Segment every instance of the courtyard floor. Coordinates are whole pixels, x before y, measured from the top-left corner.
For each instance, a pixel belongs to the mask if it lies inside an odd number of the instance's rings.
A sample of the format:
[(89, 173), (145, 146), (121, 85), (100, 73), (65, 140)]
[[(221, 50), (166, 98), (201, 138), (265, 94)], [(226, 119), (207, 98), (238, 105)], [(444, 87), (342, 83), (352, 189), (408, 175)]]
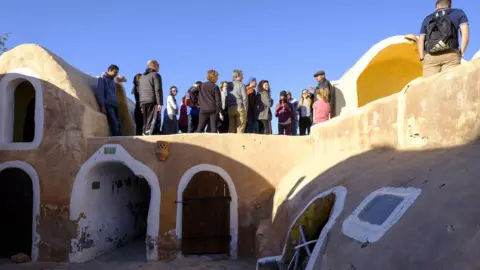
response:
[(140, 270), (194, 270), (225, 270), (229, 269), (234, 270), (255, 270), (255, 261), (241, 261), (215, 260), (210, 257), (204, 256), (190, 256), (166, 262), (147, 262), (142, 258), (144, 249), (142, 242), (134, 243), (118, 249), (110, 253), (100, 256), (94, 260), (84, 263), (36, 263), (14, 264), (7, 260), (0, 260), (0, 270), (62, 270), (66, 269), (79, 270), (102, 270), (106, 269), (123, 270), (137, 269)]

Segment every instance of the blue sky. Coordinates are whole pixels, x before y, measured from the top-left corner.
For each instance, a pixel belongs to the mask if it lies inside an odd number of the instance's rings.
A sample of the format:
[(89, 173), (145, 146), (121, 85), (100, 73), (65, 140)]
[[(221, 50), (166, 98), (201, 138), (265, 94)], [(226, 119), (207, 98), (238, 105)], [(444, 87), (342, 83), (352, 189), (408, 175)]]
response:
[[(139, 72), (143, 72), (148, 59), (159, 59), (165, 89), (175, 84), (182, 94), (197, 80), (204, 81), (207, 69), (216, 69), (220, 74), (220, 80), (230, 80), (232, 69), (242, 69), (246, 77), (252, 76), (270, 81), (274, 98), (278, 100), (278, 93), (284, 89), (290, 90), (297, 99), (302, 89), (315, 84), (313, 73), (321, 69), (325, 70), (329, 80), (337, 80), (374, 44), (392, 35), (418, 34), (423, 17), (434, 10), (435, 0), (410, 0), (396, 1), (374, 0), (357, 1), (351, 0), (322, 1), (252, 0), (235, 1), (217, 0), (188, 0), (116, 1), (2, 0), (0, 8), (0, 32), (11, 32), (7, 47), (12, 47), (25, 43), (37, 43), (52, 51), (74, 66), (94, 76), (101, 74), (110, 64), (115, 63), (120, 67), (120, 74), (125, 75), (129, 81), (125, 84), (129, 92), (133, 76)], [(465, 58), (469, 60), (480, 47), (479, 16), (480, 0), (454, 0), (454, 7), (465, 9), (471, 25), (471, 41)]]

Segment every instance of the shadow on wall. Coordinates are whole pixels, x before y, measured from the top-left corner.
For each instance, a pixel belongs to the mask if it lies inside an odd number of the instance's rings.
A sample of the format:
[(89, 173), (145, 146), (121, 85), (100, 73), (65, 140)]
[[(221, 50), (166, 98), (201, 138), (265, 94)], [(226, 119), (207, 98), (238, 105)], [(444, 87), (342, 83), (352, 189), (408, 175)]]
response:
[(128, 98), (126, 94), (126, 90), (123, 84), (117, 83), (116, 84), (116, 94), (119, 101), (119, 113), (121, 125), (122, 136), (133, 136), (135, 135), (135, 131), (134, 124), (132, 117), (130, 116), (130, 112), (128, 107), (127, 100)]
[[(399, 151), (395, 149), (381, 147), (349, 158), (318, 174), (311, 180), (302, 180), (305, 185), (291, 185), (296, 191), (290, 191), (291, 198), (283, 201), (275, 214), (275, 218), (268, 230), (268, 241), (264, 241), (271, 249), (265, 249), (261, 257), (280, 255), (285, 244), (286, 234), (297, 217), (310, 201), (321, 193), (333, 187), (344, 186), (348, 191), (343, 208), (334, 225), (328, 234), (328, 240), (317, 258), (313, 269), (345, 269), (353, 265), (358, 269), (390, 269), (395, 266), (405, 269), (423, 269), (456, 268), (459, 262), (449, 259), (459, 255), (463, 258), (459, 269), (468, 269), (477, 262), (477, 253), (465, 244), (472, 241), (472, 234), (478, 242), (476, 223), (471, 219), (480, 218), (476, 205), (480, 188), (480, 184), (477, 180), (480, 170), (477, 161), (480, 157), (480, 142), (476, 140), (469, 144), (458, 147), (417, 151)], [(410, 209), (385, 233), (380, 241), (366, 245), (342, 234), (342, 223), (369, 194), (383, 187), (412, 187), (419, 188), (423, 191)], [(445, 233), (445, 226), (450, 226), (454, 219), (454, 226), (464, 228), (463, 232), (457, 232), (454, 238), (442, 237)], [(304, 175), (305, 168), (299, 168), (298, 176)], [(330, 259), (322, 262), (322, 254)], [(432, 252), (426, 251), (418, 255), (417, 250), (428, 250)], [(377, 259), (365, 261), (365, 257)]]
[[(168, 160), (162, 162), (157, 159), (157, 140), (168, 141), (169, 138), (181, 138), (189, 135), (177, 135), (175, 136), (152, 136), (140, 138), (93, 138), (88, 141), (89, 153), (97, 152), (102, 145), (120, 145), (136, 160), (153, 170), (158, 177), (161, 192), (159, 238), (153, 239), (158, 247), (158, 259), (175, 258), (180, 250), (192, 250), (196, 253), (208, 253), (208, 250), (217, 250), (212, 246), (216, 241), (210, 241), (205, 251), (199, 250), (198, 245), (190, 247), (182, 246), (182, 240), (177, 240), (175, 231), (182, 233), (190, 237), (184, 244), (201, 241), (206, 238), (213, 237), (230, 237), (231, 241), (228, 252), (241, 258), (255, 258), (255, 234), (260, 220), (270, 218), (274, 189), (268, 181), (251, 168), (227, 156), (227, 153), (221, 154), (203, 147), (190, 144), (175, 142), (169, 142)], [(215, 183), (204, 178), (206, 176), (198, 177), (199, 173), (210, 168), (201, 166), (186, 180), (190, 181), (183, 188), (189, 192), (188, 200), (200, 200), (205, 209), (192, 208), (201, 213), (193, 213), (197, 222), (183, 222), (183, 218), (191, 219), (192, 215), (186, 212), (191, 208), (188, 205), (178, 208), (179, 203), (183, 202), (187, 193), (183, 192), (183, 196), (177, 197), (177, 193), (181, 185), (180, 181), (184, 175), (192, 169), (201, 164), (210, 164), (226, 172), (234, 185), (234, 190), (229, 189), (226, 195), (218, 195), (218, 190), (209, 190), (208, 185), (199, 185), (193, 181), (203, 181)], [(225, 213), (223, 205), (225, 196), (230, 197), (229, 204), (238, 206)], [(229, 235), (217, 235), (225, 226), (225, 218), (229, 219)], [(197, 239), (193, 242), (191, 232), (202, 232), (205, 235), (194, 235)], [(211, 143), (220, 137), (216, 135), (203, 135), (202, 138), (207, 137), (213, 138)], [(195, 229), (190, 226), (200, 226), (209, 225), (203, 230)], [(224, 248), (224, 241), (218, 241), (220, 250)], [(211, 209), (217, 209), (216, 214), (212, 216)], [(212, 224), (213, 218), (219, 218), (216, 224)], [(215, 178), (222, 174), (215, 171)], [(202, 217), (209, 218), (202, 222)], [(230, 147), (235, 148), (235, 142)], [(247, 151), (257, 151), (255, 148)], [(192, 192), (192, 187), (198, 189)], [(177, 217), (182, 217), (178, 223)], [(259, 163), (263, 159), (258, 157)], [(225, 182), (229, 180), (222, 177)], [(86, 186), (92, 185), (85, 182)]]
[(376, 55), (360, 75), (357, 80), (357, 90), (358, 108), (371, 102), (398, 92), (403, 89), (405, 85), (416, 78), (421, 77), (423, 73), (422, 64), (418, 59), (418, 51), (416, 43), (402, 43), (389, 46)]
[(343, 93), (339, 87), (338, 89), (338, 85), (333, 83), (332, 83), (335, 90), (335, 115), (338, 116), (340, 115), (342, 110), (346, 105), (346, 101)]

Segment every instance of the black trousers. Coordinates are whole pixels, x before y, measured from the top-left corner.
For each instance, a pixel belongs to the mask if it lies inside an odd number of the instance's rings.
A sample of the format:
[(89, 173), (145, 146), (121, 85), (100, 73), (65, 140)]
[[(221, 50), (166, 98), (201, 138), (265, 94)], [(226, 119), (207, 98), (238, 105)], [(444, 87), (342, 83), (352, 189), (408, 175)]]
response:
[(259, 125), (258, 135), (259, 134), (270, 134), (270, 124), (268, 120), (257, 120)]
[(310, 134), (310, 130), (312, 123), (310, 117), (300, 117), (299, 120), (299, 125), (300, 135), (304, 135), (308, 134), (306, 133), (307, 131), (309, 135)]
[(199, 120), (199, 115), (195, 115), (196, 114), (192, 115), (188, 115), (188, 133), (195, 133), (197, 131)]
[(223, 121), (220, 121), (220, 125), (218, 129), (219, 133), (228, 133), (229, 125), (229, 121), (228, 112), (229, 111), (225, 110), (223, 112)]
[(215, 112), (204, 112), (200, 111), (199, 118), (197, 133), (200, 133), (204, 131), (206, 126), (208, 122), (209, 124), (210, 133), (217, 133), (217, 113)]
[(135, 135), (142, 135), (143, 131), (143, 116), (140, 107), (140, 105), (138, 105), (138, 108), (136, 105), (134, 112), (135, 122), (136, 126), (136, 130)]
[(141, 104), (141, 105), (143, 112), (143, 131), (144, 135), (152, 135), (154, 132), (155, 124), (157, 120), (157, 117), (159, 114), (157, 110), (157, 104), (153, 103), (148, 103), (146, 104)]

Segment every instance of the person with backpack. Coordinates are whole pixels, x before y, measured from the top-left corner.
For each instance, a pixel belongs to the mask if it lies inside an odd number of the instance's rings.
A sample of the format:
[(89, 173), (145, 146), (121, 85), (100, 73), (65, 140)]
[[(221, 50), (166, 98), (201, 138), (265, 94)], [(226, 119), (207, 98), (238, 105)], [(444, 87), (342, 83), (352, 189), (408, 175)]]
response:
[(201, 81), (197, 81), (187, 92), (186, 97), (186, 103), (188, 107), (188, 133), (195, 133), (198, 127), (199, 117), (200, 107), (199, 109), (198, 96), (199, 90), (201, 86), (202, 82)]
[[(461, 60), (467, 48), (469, 40), (469, 26), (468, 19), (463, 10), (451, 8), (451, 0), (437, 0), (436, 5), (436, 11), (426, 17), (422, 23), (418, 43), (418, 48), (420, 60), (423, 64), (423, 76), (427, 77), (458, 66), (461, 64)], [(462, 41), (460, 45), (458, 36), (459, 28), (461, 33)]]
[(286, 91), (282, 91), (281, 90), (279, 103), (277, 104), (275, 112), (275, 115), (278, 119), (278, 129), (279, 135), (292, 135), (292, 122), (293, 114), (292, 107), (288, 100), (287, 101), (287, 96)]
[(95, 92), (95, 95), (99, 105), (102, 113), (106, 115), (110, 130), (111, 136), (121, 136), (121, 126), (119, 112), (118, 108), (119, 106), (119, 102), (116, 93), (116, 83), (114, 80), (117, 75), (119, 71), (119, 67), (116, 65), (109, 65), (107, 72), (102, 73), (102, 75), (98, 78), (97, 85)]

